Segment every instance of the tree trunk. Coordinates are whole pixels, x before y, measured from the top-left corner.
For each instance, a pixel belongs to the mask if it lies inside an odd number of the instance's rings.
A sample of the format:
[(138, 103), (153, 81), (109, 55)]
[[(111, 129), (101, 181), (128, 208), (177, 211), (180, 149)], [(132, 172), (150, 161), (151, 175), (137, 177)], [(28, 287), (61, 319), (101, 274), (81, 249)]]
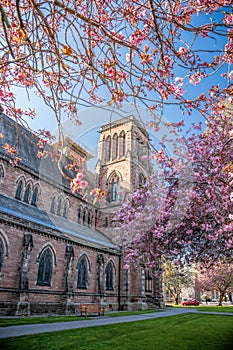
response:
[(175, 296), (174, 300), (174, 302), (175, 300), (174, 305), (179, 305), (179, 296)]
[(219, 302), (218, 306), (222, 306), (223, 296), (224, 298), (224, 293), (220, 293)]
[(228, 292), (229, 301), (232, 303), (233, 303), (232, 292)]

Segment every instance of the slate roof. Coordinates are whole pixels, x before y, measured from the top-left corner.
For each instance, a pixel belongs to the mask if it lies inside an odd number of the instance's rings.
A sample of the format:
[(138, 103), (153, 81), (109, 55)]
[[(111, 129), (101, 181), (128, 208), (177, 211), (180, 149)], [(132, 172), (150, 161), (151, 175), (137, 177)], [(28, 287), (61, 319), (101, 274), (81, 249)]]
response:
[[(0, 194), (0, 213), (6, 214), (12, 218), (21, 219), (24, 223), (29, 225), (31, 223), (35, 224), (34, 228), (41, 226), (46, 234), (48, 230), (53, 232), (61, 237), (75, 241), (79, 242), (79, 243), (89, 245), (98, 247), (99, 246), (105, 248), (110, 248), (114, 249), (115, 245), (104, 235), (98, 231), (81, 225), (77, 223), (69, 221), (63, 218), (47, 212), (31, 205), (8, 197)], [(28, 226), (33, 229), (32, 225)]]
[(37, 139), (30, 131), (18, 124), (13, 120), (5, 115), (6, 114), (0, 113), (0, 132), (4, 137), (0, 141), (0, 153), (7, 155), (5, 151), (2, 147), (6, 142), (12, 147), (16, 147), (19, 153), (19, 157), (23, 160), (21, 163), (33, 170), (38, 170), (40, 166), (40, 161), (37, 155), (37, 151), (36, 147)]
[[(108, 248), (114, 249), (115, 247), (109, 238), (98, 231), (71, 221), (53, 214), (21, 201), (0, 194), (0, 214), (7, 216), (13, 221), (15, 220), (24, 225), (28, 225), (28, 228), (35, 229), (42, 229), (46, 232), (51, 232), (55, 235), (78, 242), (81, 244), (97, 247)], [(12, 147), (16, 147), (18, 151), (18, 155), (21, 159), (19, 166), (25, 170), (29, 171), (41, 177), (45, 177), (57, 184), (65, 187), (70, 191), (70, 182), (62, 177), (56, 163), (52, 161), (48, 158), (41, 160), (37, 157), (38, 148), (36, 145), (38, 140), (34, 134), (4, 114), (0, 112), (0, 132), (3, 136), (0, 140), (0, 158), (10, 158), (2, 146), (7, 143)], [(93, 182), (93, 175), (88, 171), (85, 177)], [(74, 177), (72, 173), (71, 177)]]
[[(39, 139), (31, 131), (22, 126), (18, 124), (12, 119), (8, 117), (4, 114), (0, 112), (0, 132), (3, 136), (3, 138), (0, 138), (0, 156), (9, 158), (3, 146), (7, 143), (12, 147), (16, 147), (18, 154), (17, 156), (21, 159), (18, 165), (19, 167), (30, 170), (33, 173), (41, 178), (46, 178), (51, 181), (55, 181), (57, 185), (63, 186), (70, 190), (70, 181), (62, 176), (56, 162), (52, 161), (50, 157), (43, 158), (40, 160), (37, 155), (38, 151), (37, 143)], [(65, 173), (72, 178), (76, 176), (71, 170), (65, 169)], [(63, 169), (68, 164), (68, 160), (63, 156)], [(46, 145), (46, 151), (52, 152), (52, 146)]]

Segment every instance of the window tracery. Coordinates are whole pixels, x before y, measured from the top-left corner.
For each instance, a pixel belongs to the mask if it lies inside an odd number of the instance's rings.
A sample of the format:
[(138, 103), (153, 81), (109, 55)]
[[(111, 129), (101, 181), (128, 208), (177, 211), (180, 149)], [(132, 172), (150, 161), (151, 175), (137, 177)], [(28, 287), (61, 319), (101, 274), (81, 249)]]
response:
[(77, 288), (83, 289), (87, 289), (88, 279), (88, 261), (86, 255), (83, 255), (79, 260), (78, 262), (77, 269), (78, 270), (77, 275)]
[(111, 159), (111, 138), (109, 135), (106, 139), (105, 144), (105, 161), (110, 161)]
[(23, 200), (25, 203), (29, 203), (30, 196), (31, 192), (31, 185), (32, 184), (28, 183), (25, 190)]
[(116, 173), (112, 178), (110, 184), (110, 201), (116, 201), (120, 199), (119, 190), (120, 192), (120, 180), (118, 175)]
[(33, 190), (31, 201), (31, 205), (36, 206), (37, 206), (38, 194), (39, 190), (38, 192), (38, 186), (35, 186)]
[(50, 210), (51, 213), (55, 214), (56, 206), (56, 202), (57, 198), (56, 200), (56, 195), (55, 193), (52, 197), (51, 203)]
[(1, 237), (0, 238), (0, 272), (1, 272), (3, 264), (4, 254), (4, 247)]
[(81, 222), (83, 214), (83, 208), (81, 204), (78, 208), (77, 218), (78, 216), (77, 220), (78, 218), (78, 223), (81, 224)]
[(112, 160), (113, 160), (117, 159), (118, 155), (118, 135), (116, 134), (113, 135), (112, 144)]
[(50, 286), (51, 284), (52, 271), (53, 271), (52, 265), (53, 261), (52, 257), (52, 253), (50, 249), (51, 248), (46, 248), (42, 253), (39, 260), (39, 264), (37, 281), (37, 285), (46, 286)]
[(15, 196), (15, 199), (21, 200), (22, 199), (22, 195), (24, 184), (24, 182), (22, 178), (21, 178), (18, 183)]
[(124, 157), (125, 155), (125, 151), (126, 141), (125, 132), (123, 131), (121, 131), (119, 139), (119, 157)]
[(138, 188), (142, 188), (144, 185), (146, 181), (146, 180), (145, 176), (141, 173), (140, 172), (138, 179)]
[(106, 275), (106, 290), (114, 290), (114, 271), (113, 262), (111, 261), (109, 261), (106, 267), (105, 273)]
[(4, 177), (5, 177), (5, 170), (3, 165), (1, 163), (0, 166), (0, 186), (2, 182)]

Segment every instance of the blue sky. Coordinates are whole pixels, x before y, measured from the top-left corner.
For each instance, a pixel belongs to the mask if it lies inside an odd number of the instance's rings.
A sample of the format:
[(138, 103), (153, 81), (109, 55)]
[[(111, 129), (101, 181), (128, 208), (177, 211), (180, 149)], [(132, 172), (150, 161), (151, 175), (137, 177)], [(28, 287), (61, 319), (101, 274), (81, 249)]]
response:
[[(62, 122), (67, 134), (72, 134), (76, 141), (86, 145), (86, 147), (96, 153), (97, 149), (97, 144), (99, 137), (98, 130), (101, 125), (111, 122), (111, 113), (99, 108), (88, 108), (81, 110), (80, 108), (79, 117), (82, 125), (78, 127), (74, 126), (64, 115)], [(29, 90), (29, 95), (30, 99), (28, 101), (28, 95), (21, 89), (15, 89), (17, 105), (22, 108), (35, 108), (37, 112), (37, 117), (33, 120), (28, 121), (30, 126), (35, 130), (46, 128), (55, 134), (57, 128), (56, 121), (52, 110), (48, 108), (40, 98), (36, 96), (33, 90)], [(216, 36), (212, 38), (197, 39), (192, 47), (196, 50), (205, 50), (201, 54), (208, 62), (214, 55), (213, 51), (222, 51), (226, 42), (226, 37)], [(226, 79), (221, 78), (221, 73), (227, 70), (227, 66), (221, 68), (217, 75), (214, 75), (207, 80), (203, 79), (199, 85), (195, 86), (188, 83), (188, 76), (185, 81), (187, 92), (187, 97), (193, 98), (202, 92), (206, 92), (209, 87), (219, 83), (224, 87), (226, 83)], [(167, 120), (171, 122), (176, 122), (184, 119), (179, 108), (171, 104), (165, 107), (164, 111), (163, 120)], [(196, 26), (214, 21), (216, 23), (221, 19), (221, 15), (218, 13), (210, 15), (203, 14), (195, 17), (192, 23)], [(137, 117), (135, 112), (131, 105), (125, 104), (122, 108), (121, 114), (112, 116), (115, 120), (127, 115), (132, 114)], [(198, 112), (194, 111), (191, 117), (185, 116), (185, 122), (188, 127), (193, 122), (205, 122)], [(150, 116), (144, 108), (140, 107), (143, 120), (150, 121)], [(188, 42), (192, 41), (191, 34), (182, 36), (182, 40)], [(178, 76), (184, 76), (184, 70), (177, 68), (175, 72)], [(162, 137), (159, 133), (154, 136), (155, 143)], [(162, 123), (163, 134), (166, 131)]]

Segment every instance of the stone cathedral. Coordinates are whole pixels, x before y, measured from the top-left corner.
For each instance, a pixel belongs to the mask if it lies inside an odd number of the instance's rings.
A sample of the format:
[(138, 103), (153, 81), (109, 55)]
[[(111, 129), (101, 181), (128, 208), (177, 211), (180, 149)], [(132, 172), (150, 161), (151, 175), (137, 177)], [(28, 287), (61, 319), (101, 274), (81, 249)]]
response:
[[(107, 196), (101, 205), (88, 202), (80, 195), (71, 193), (68, 179), (72, 172), (67, 165), (81, 160), (84, 167), (91, 154), (69, 138), (65, 139), (66, 152), (62, 159), (63, 173), (58, 168), (57, 162), (51, 160), (49, 156), (41, 160), (38, 156), (38, 140), (34, 134), (2, 113), (0, 117), (0, 185), (0, 315), (66, 314), (79, 314), (80, 303), (99, 303), (105, 306), (106, 311), (121, 310), (144, 309), (151, 305), (161, 305), (162, 301), (161, 279), (154, 277), (152, 271), (137, 270), (134, 266), (124, 270), (124, 256), (114, 239), (114, 228), (117, 224), (113, 217), (129, 193), (142, 186), (152, 169), (147, 156), (150, 152), (149, 137), (146, 131), (133, 116), (126, 117), (102, 126), (100, 130), (96, 174), (91, 174), (86, 168), (86, 173), (89, 183), (104, 190)], [(12, 166), (11, 156), (3, 146), (7, 144), (17, 148), (20, 160), (17, 166)], [(56, 149), (57, 143), (50, 146), (53, 153)]]

